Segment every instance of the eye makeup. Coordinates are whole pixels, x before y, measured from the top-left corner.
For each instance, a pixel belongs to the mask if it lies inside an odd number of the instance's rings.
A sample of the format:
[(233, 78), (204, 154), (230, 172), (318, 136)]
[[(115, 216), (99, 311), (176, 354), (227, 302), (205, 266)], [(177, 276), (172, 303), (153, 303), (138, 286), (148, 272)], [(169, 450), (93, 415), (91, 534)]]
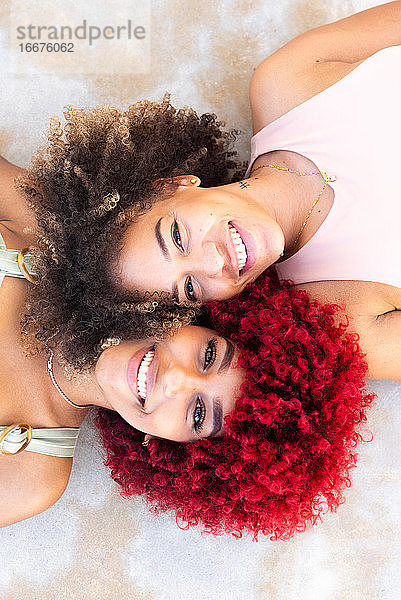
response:
[(195, 407), (193, 415), (194, 431), (199, 434), (203, 427), (204, 421), (205, 423), (206, 411), (205, 404), (199, 395), (196, 400)]

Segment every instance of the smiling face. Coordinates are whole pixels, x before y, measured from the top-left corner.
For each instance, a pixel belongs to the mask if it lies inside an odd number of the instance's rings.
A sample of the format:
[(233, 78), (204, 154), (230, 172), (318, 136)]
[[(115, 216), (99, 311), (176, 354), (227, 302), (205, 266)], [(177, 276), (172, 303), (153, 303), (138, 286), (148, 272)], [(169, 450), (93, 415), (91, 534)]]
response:
[(127, 341), (104, 351), (97, 362), (95, 376), (108, 406), (117, 412), (136, 429), (160, 438), (183, 442), (221, 435), (224, 428), (224, 417), (232, 411), (245, 373), (242, 368), (234, 367), (239, 354), (231, 343), (210, 330), (202, 327), (189, 326), (179, 329), (175, 335), (158, 342), (152, 339)]
[(146, 213), (129, 226), (125, 234), (122, 251), (115, 269), (123, 285), (131, 290), (148, 291), (166, 291), (180, 301), (201, 302), (229, 298), (240, 293), (248, 283), (252, 282), (279, 257), (284, 247), (284, 238), (282, 229), (260, 204), (238, 193), (239, 183), (213, 188), (191, 187), (180, 185), (174, 195), (157, 203)]

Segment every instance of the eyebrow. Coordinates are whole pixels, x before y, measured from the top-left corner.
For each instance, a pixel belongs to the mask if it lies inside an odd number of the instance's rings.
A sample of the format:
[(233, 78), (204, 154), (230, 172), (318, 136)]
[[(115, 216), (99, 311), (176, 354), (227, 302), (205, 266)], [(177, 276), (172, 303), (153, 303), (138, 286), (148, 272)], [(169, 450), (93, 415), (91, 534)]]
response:
[(222, 426), (222, 407), (221, 402), (219, 398), (214, 398), (213, 403), (213, 427), (208, 437), (213, 437), (221, 430)]
[[(166, 260), (171, 261), (171, 258), (167, 246), (161, 233), (161, 223), (163, 216), (158, 221), (155, 226), (155, 236), (159, 246)], [(172, 298), (177, 302), (179, 302), (178, 286), (176, 282), (173, 282), (172, 287)]]
[(155, 229), (155, 236), (159, 246), (166, 260), (171, 261), (171, 258), (165, 242), (163, 237), (161, 233), (161, 225), (162, 217), (161, 217), (156, 224)]
[(218, 374), (228, 369), (232, 361), (234, 353), (235, 348), (231, 341), (227, 339), (225, 339), (226, 343), (226, 348), (222, 361), (218, 370)]

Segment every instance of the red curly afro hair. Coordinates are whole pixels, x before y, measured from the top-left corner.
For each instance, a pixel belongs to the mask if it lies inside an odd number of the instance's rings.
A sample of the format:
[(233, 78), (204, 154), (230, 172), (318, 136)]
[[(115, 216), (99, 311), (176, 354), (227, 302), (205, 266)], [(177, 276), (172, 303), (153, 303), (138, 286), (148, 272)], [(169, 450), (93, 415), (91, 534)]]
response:
[(145, 495), (153, 512), (174, 511), (177, 520), (187, 527), (202, 524), (205, 530), (215, 534), (230, 533), (237, 537), (250, 530), (255, 538), (261, 533), (275, 539), (286, 539), (314, 524), (325, 511), (335, 511), (344, 500), (343, 490), (350, 485), (349, 471), (356, 463), (356, 445), (363, 438), (357, 427), (366, 420), (366, 411), (375, 396), (365, 390), (366, 363), (357, 343), (357, 335), (347, 332), (346, 318), (334, 320), (340, 314), (340, 307), (311, 301), (306, 293), (286, 283), (280, 285), (268, 274), (264, 274), (238, 297), (208, 306), (209, 319), (219, 335), (229, 338), (240, 350), (239, 364), (247, 370), (233, 413), (227, 416), (224, 437), (185, 443), (179, 443), (153, 438), (147, 447), (142, 447), (143, 433), (137, 432), (116, 413), (101, 409), (96, 419), (107, 453), (106, 465), (110, 467), (113, 479), (121, 486), (123, 496)]

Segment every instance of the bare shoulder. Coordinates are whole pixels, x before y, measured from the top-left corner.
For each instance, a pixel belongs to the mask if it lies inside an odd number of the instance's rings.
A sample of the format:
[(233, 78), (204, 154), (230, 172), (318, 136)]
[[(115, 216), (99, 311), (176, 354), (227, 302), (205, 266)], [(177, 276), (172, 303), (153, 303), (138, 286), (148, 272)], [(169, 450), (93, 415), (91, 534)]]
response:
[(252, 77), (249, 94), (252, 116), (253, 135), (257, 132), (294, 108), (331, 86), (354, 70), (362, 61), (353, 64), (331, 61), (310, 63), (306, 62), (293, 63), (289, 57), (282, 57), (273, 59), (271, 57), (259, 66)]
[(72, 466), (72, 459), (47, 456), (34, 453), (24, 452), (16, 456), (0, 456), (0, 479), (2, 483), (0, 491), (0, 528), (31, 517), (44, 511), (51, 506), (61, 497), (67, 486)]
[(290, 41), (266, 58), (256, 69), (251, 79), (249, 92), (253, 118), (254, 133), (295, 107), (337, 82), (370, 56), (383, 48), (401, 44), (401, 1), (398, 0), (371, 8), (334, 22), (320, 26), (305, 32)]
[(8, 248), (17, 248), (34, 244), (36, 240), (36, 236), (32, 233), (26, 233), (25, 228), (28, 227), (33, 231), (37, 228), (36, 219), (34, 213), (29, 207), (22, 192), (16, 188), (15, 178), (23, 176), (25, 172), (22, 168), (11, 163), (2, 157), (0, 157), (0, 223), (2, 227), (2, 234)]

